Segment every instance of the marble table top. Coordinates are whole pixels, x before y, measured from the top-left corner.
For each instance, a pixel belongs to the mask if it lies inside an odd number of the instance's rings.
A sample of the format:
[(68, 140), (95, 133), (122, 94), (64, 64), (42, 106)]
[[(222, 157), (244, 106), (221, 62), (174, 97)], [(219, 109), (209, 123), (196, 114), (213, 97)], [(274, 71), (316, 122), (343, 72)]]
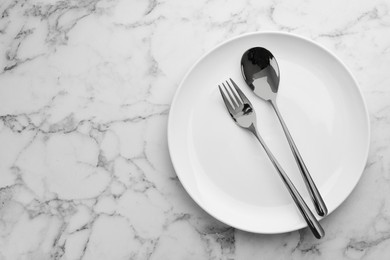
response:
[[(0, 6), (0, 259), (243, 259), (390, 259), (390, 2), (381, 0), (365, 1), (301, 1), (227, 1), (131, 0), (31, 1), (1, 0)], [(266, 30), (291, 32), (316, 41), (331, 50), (349, 67), (359, 83), (368, 107), (371, 124), (371, 145), (367, 165), (360, 181), (353, 192), (341, 206), (321, 222), (326, 231), (326, 238), (316, 240), (307, 229), (283, 234), (271, 235), (253, 234), (234, 229), (216, 220), (203, 211), (185, 192), (172, 166), (167, 145), (167, 121), (171, 100), (184, 74), (201, 55), (223, 41), (243, 33)]]

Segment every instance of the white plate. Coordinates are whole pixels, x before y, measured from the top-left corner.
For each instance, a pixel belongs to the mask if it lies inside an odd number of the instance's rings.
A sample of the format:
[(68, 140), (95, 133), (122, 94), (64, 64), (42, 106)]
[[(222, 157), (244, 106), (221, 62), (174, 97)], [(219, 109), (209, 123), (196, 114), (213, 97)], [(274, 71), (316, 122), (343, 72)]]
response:
[(328, 51), (312, 41), (290, 34), (275, 32), (262, 32), (243, 35), (221, 44), (201, 58), (190, 70), (184, 78), (174, 97), (169, 115), (168, 130), (168, 143), (172, 161), (177, 174), (187, 192), (204, 210), (219, 220), (238, 229), (259, 233), (280, 233), (304, 228), (306, 224), (296, 207), (282, 182), (259, 143), (249, 132), (237, 126), (228, 114), (217, 87), (223, 81), (231, 77), (250, 99), (256, 110), (259, 131), (311, 209), (315, 211), (281, 127), (271, 106), (254, 95), (247, 86), (241, 75), (240, 66), (241, 55), (248, 49), (255, 46), (265, 47), (273, 53), (280, 67), (281, 77), (277, 103), (306, 164), (330, 212), (334, 210), (346, 199), (357, 183), (366, 163), (369, 145), (369, 122), (366, 107), (356, 81), (341, 61)]

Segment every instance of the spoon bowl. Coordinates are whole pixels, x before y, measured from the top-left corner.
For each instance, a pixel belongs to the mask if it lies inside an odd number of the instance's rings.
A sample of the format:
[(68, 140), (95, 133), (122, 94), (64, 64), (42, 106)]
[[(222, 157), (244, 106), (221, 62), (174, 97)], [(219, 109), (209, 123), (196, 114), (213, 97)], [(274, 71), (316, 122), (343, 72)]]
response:
[(256, 47), (248, 50), (243, 54), (241, 61), (241, 66), (242, 74), (245, 80), (248, 85), (256, 95), (267, 101), (275, 100), (278, 90), (280, 78), (280, 73), (278, 64), (275, 58), (270, 51), (264, 48), (260, 47)]

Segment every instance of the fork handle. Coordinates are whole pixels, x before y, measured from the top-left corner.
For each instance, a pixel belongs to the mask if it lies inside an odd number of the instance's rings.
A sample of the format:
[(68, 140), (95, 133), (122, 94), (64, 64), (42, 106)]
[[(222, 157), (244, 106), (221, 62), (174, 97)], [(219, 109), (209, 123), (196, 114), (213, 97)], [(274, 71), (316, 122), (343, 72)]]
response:
[(266, 152), (272, 163), (282, 179), (290, 194), (299, 210), (306, 222), (308, 226), (316, 238), (320, 239), (320, 238), (324, 237), (325, 233), (322, 227), (317, 220), (297, 190), (276, 159), (264, 141), (258, 133), (256, 126), (252, 124), (249, 129), (256, 137)]
[(306, 166), (297, 148), (289, 131), (281, 115), (276, 102), (271, 100), (270, 102), (274, 109), (281, 124), (295, 159), (298, 166), (302, 175), (303, 179), (309, 193), (318, 215), (321, 216), (325, 216), (328, 211), (326, 206)]

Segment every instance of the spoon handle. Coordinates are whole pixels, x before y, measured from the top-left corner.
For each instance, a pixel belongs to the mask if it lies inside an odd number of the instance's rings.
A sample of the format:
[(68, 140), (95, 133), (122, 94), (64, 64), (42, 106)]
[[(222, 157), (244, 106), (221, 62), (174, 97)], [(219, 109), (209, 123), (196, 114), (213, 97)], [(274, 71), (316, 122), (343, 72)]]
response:
[(328, 212), (327, 208), (314, 182), (301, 156), (285, 123), (281, 115), (276, 102), (271, 100), (270, 102), (274, 109), (281, 124), (295, 159), (298, 165), (304, 181), (312, 200), (316, 210), (319, 216), (325, 216)]
[(313, 214), (310, 209), (305, 202), (292, 182), (282, 168), (258, 132), (256, 127), (253, 123), (249, 128), (249, 129), (256, 137), (264, 149), (272, 163), (275, 168), (279, 174), (295, 203), (306, 222), (308, 226), (314, 235), (317, 239), (324, 238), (325, 232), (320, 224)]

